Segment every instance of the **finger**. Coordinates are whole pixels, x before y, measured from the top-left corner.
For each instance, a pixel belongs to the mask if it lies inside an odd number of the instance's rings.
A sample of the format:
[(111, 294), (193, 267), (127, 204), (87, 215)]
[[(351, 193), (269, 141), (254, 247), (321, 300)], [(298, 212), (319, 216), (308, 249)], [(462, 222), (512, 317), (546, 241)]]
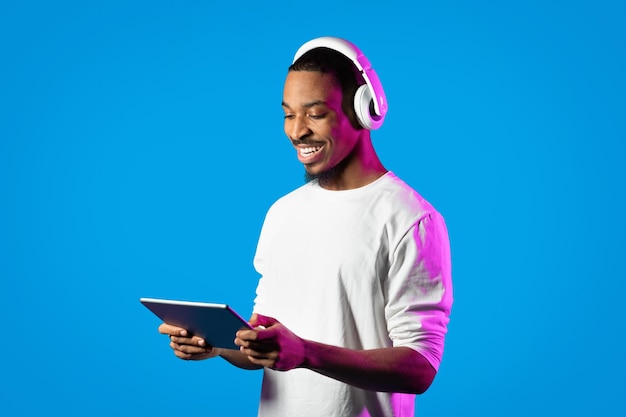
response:
[(186, 329), (176, 326), (165, 323), (162, 323), (159, 327), (158, 329), (159, 333), (163, 334), (181, 336), (187, 336), (188, 333)]
[(252, 363), (256, 365), (272, 369), (276, 366), (276, 361), (271, 359), (263, 358), (257, 358), (249, 356), (248, 355), (248, 360)]
[(185, 337), (170, 335), (170, 340), (178, 344), (192, 345), (197, 346), (206, 347), (210, 347), (206, 344), (205, 340), (197, 336), (187, 337)]
[(266, 351), (250, 348), (243, 348), (243, 347), (239, 349), (241, 352), (251, 358), (259, 360), (272, 360), (276, 361), (279, 357), (278, 352), (274, 350), (270, 351)]
[(205, 358), (210, 355), (199, 353), (187, 353), (180, 351), (175, 350), (174, 352), (175, 356), (181, 359), (186, 360), (200, 360)]
[(193, 355), (189, 354), (179, 351), (175, 350), (174, 352), (175, 356), (181, 359), (187, 360), (191, 360), (193, 357)]
[(213, 349), (209, 347), (209, 348), (185, 344), (179, 344), (174, 341), (170, 342), (170, 347), (176, 351), (181, 352), (188, 354), (204, 354), (211, 353)]
[(275, 339), (277, 334), (279, 330), (280, 323), (274, 322), (275, 323), (267, 327), (269, 328), (259, 329), (255, 330), (256, 334), (253, 340), (258, 341), (270, 341)]
[(275, 318), (261, 315), (262, 314), (258, 314), (254, 313), (253, 316), (255, 323), (252, 327), (262, 326), (266, 328), (267, 328), (274, 325), (280, 323)]
[(241, 340), (244, 341), (249, 341), (256, 340), (257, 338), (257, 332), (260, 330), (239, 330), (236, 334), (236, 338)]
[(240, 350), (243, 349), (250, 349), (258, 352), (265, 353), (276, 351), (279, 351), (279, 345), (273, 341), (248, 341), (244, 340), (244, 341), (236, 339), (235, 342), (236, 345), (240, 346)]
[(269, 329), (247, 330), (243, 330), (236, 333), (235, 345), (247, 347), (254, 346), (265, 347), (262, 349), (267, 350), (269, 345), (269, 349), (274, 349), (277, 345), (276, 338), (275, 337), (277, 329), (275, 327)]
[(242, 347), (249, 348), (257, 349), (261, 351), (266, 351), (275, 350), (277, 347), (277, 343), (272, 339), (260, 340), (237, 337), (234, 341), (235, 345)]
[(258, 315), (257, 313), (253, 313), (251, 317), (248, 322), (252, 327), (256, 327), (257, 325)]

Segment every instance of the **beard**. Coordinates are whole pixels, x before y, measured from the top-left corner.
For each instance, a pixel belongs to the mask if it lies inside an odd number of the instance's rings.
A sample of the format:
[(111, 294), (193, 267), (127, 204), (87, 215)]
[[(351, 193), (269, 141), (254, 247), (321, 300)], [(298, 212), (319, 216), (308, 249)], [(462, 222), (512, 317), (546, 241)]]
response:
[(316, 180), (320, 186), (324, 187), (324, 185), (333, 182), (334, 179), (338, 177), (343, 173), (344, 169), (347, 164), (347, 158), (346, 158), (333, 167), (326, 170), (320, 173), (316, 174), (312, 174), (305, 170), (304, 175), (304, 179), (305, 183)]
[(304, 173), (304, 178), (305, 184), (312, 181), (317, 180), (320, 185), (322, 185), (331, 181), (337, 176), (337, 166), (329, 169), (318, 174), (312, 174), (305, 170)]

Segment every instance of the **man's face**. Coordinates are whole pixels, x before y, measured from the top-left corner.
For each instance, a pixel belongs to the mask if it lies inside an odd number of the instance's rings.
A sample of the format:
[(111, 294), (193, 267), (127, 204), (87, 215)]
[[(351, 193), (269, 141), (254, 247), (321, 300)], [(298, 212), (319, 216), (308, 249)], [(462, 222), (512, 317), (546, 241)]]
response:
[(285, 82), (283, 98), (283, 109), (285, 114), (284, 127), (286, 133), (296, 150), (298, 159), (304, 166), (309, 175), (319, 175), (327, 172), (351, 156), (359, 137), (359, 131), (354, 128), (342, 109), (342, 91), (332, 75), (314, 71), (289, 71)]

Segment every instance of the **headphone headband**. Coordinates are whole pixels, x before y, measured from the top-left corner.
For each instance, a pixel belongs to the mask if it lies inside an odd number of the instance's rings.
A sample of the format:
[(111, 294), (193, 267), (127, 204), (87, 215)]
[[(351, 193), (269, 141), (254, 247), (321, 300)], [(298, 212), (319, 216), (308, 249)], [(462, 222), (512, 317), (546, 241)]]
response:
[[(366, 89), (360, 88), (355, 97), (355, 110), (362, 126), (368, 129), (376, 129), (380, 127), (388, 110), (388, 106), (383, 88), (378, 76), (372, 67), (369, 61), (356, 45), (344, 39), (335, 37), (320, 37), (309, 41), (302, 45), (297, 51), (293, 60), (294, 64), (302, 55), (313, 49), (322, 47), (334, 50), (342, 54), (352, 61), (363, 77), (366, 83)], [(369, 108), (371, 101), (375, 110), (373, 115)]]

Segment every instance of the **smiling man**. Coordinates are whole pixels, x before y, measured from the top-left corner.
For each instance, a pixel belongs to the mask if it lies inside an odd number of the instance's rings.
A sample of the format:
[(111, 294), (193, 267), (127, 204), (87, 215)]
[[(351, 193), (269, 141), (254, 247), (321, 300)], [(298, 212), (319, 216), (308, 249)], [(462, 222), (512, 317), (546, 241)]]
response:
[(159, 330), (170, 337), (175, 354), (182, 359), (202, 359), (219, 356), (244, 369), (264, 369), (259, 416), (414, 416), (415, 395), (428, 390), (440, 364), (452, 301), (450, 254), (446, 226), (440, 214), (416, 192), (383, 166), (373, 147), (369, 130), (381, 126), (387, 106), (383, 91), (368, 61), (353, 44), (339, 38), (320, 38), (303, 45), (289, 69), (283, 92), (284, 129), (306, 171), (307, 183), (278, 200), (267, 213), (253, 263), (260, 276), (251, 323), (256, 329), (238, 331), (235, 342), (241, 350), (211, 349), (204, 341), (166, 323)]

